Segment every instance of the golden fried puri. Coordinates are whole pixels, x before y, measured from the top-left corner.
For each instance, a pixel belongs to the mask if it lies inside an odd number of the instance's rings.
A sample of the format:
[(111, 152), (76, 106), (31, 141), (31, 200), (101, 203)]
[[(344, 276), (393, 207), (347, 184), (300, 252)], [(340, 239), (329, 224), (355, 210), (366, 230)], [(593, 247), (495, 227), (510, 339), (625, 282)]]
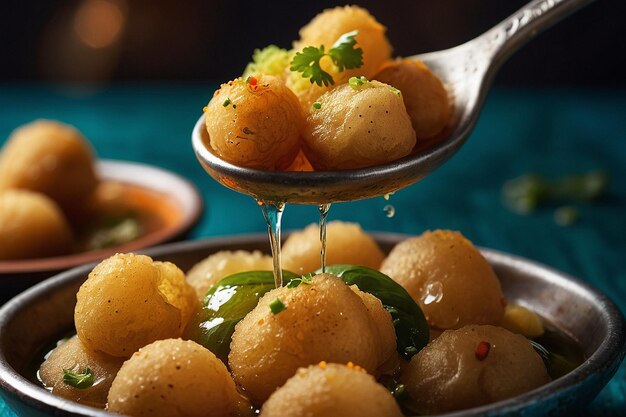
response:
[[(82, 343), (76, 335), (56, 347), (41, 366), (38, 375), (45, 386), (55, 395), (93, 407), (102, 408), (106, 405), (108, 392), (112, 382), (123, 363), (123, 358), (115, 357), (91, 350)], [(78, 388), (64, 382), (64, 369), (78, 374), (85, 374), (89, 369), (93, 376), (93, 385), (86, 388)]]
[[(229, 364), (237, 383), (242, 386), (253, 403), (260, 405), (280, 386), (286, 382), (299, 368), (323, 361), (342, 363), (353, 362), (373, 373), (378, 368), (381, 355), (380, 338), (375, 324), (371, 322), (367, 309), (362, 300), (340, 279), (328, 273), (313, 277), (311, 283), (302, 283), (295, 288), (281, 287), (268, 292), (260, 299), (258, 304), (236, 327), (232, 338)], [(269, 308), (272, 303), (281, 303), (287, 308), (275, 313)]]
[(55, 201), (65, 210), (74, 211), (96, 188), (98, 181), (94, 168), (94, 157), (92, 149), (84, 137), (74, 127), (49, 120), (38, 120), (17, 129), (12, 133), (0, 156), (0, 190), (11, 188), (27, 189), (45, 194)]
[(375, 75), (374, 79), (393, 86), (401, 90), (406, 109), (411, 119), (417, 138), (431, 138), (443, 131), (451, 122), (453, 109), (446, 90), (440, 80), (421, 61), (408, 59), (389, 62)]
[(65, 254), (72, 249), (73, 239), (71, 231), (65, 217), (56, 203), (43, 194), (24, 190), (6, 190), (0, 192), (0, 260), (10, 260), (45, 257)]
[[(377, 270), (384, 259), (384, 254), (371, 235), (363, 231), (359, 224), (339, 221), (330, 221), (327, 225), (326, 265), (343, 264), (350, 264), (370, 267)], [(283, 268), (301, 274), (312, 272), (321, 267), (321, 246), (319, 232), (319, 228), (316, 224), (312, 224), (299, 231), (292, 233), (283, 244), (281, 256)]]
[(211, 352), (195, 342), (178, 339), (158, 340), (141, 349), (125, 362), (113, 382), (108, 397), (107, 411), (137, 417), (141, 416), (162, 417), (235, 417), (239, 398), (234, 382), (223, 363)]
[(499, 324), (503, 316), (505, 301), (498, 278), (487, 261), (473, 245), (457, 231), (437, 230), (432, 232), (426, 232), (418, 237), (408, 239), (395, 246), (381, 266), (381, 271), (401, 284), (420, 305), (430, 326), (439, 329), (459, 328), (468, 324)]
[(363, 52), (362, 59), (364, 65), (355, 69), (349, 69), (339, 72), (329, 59), (323, 58), (320, 63), (323, 69), (332, 75), (336, 85), (320, 86), (311, 83), (309, 79), (301, 77), (299, 73), (290, 72), (287, 77), (287, 85), (295, 91), (305, 108), (309, 108), (312, 103), (323, 93), (334, 87), (347, 82), (351, 76), (364, 76), (370, 79), (384, 63), (390, 59), (392, 48), (386, 36), (386, 27), (380, 23), (365, 9), (355, 6), (345, 6), (326, 10), (319, 14), (300, 30), (300, 39), (294, 43), (294, 50), (299, 51), (308, 46), (320, 47), (322, 44), (327, 52), (343, 34), (358, 30), (356, 48), (361, 48)]
[(185, 282), (184, 273), (174, 265), (167, 262), (156, 262), (144, 255), (124, 254), (116, 254), (97, 265), (78, 291), (75, 312), (75, 324), (78, 335), (89, 348), (119, 357), (129, 357), (140, 348), (156, 340), (176, 337), (180, 336), (190, 317), (199, 305), (194, 289)]
[(413, 357), (409, 365), (403, 372), (401, 379), (419, 414), (435, 414), (469, 408), (510, 398), (538, 387), (550, 381), (546, 368), (541, 358), (526, 338), (512, 333), (502, 328), (488, 325), (470, 325), (457, 330), (447, 330)]
[(312, 365), (307, 368), (300, 368), (283, 386), (273, 393), (263, 406), (260, 416), (266, 417), (402, 417), (403, 415), (396, 401), (387, 389), (377, 383), (373, 377), (358, 367), (335, 364), (320, 363), (319, 365)]
[(220, 279), (233, 274), (246, 271), (263, 270), (273, 270), (273, 264), (272, 257), (264, 254), (259, 251), (249, 251), (240, 250), (236, 251), (220, 251), (211, 255), (194, 265), (188, 272), (186, 277), (187, 281), (195, 290), (199, 298), (203, 298), (208, 290), (214, 286)]
[(338, 170), (368, 167), (396, 160), (409, 154), (415, 145), (416, 137), (399, 91), (385, 84), (375, 81), (369, 81), (355, 88), (348, 84), (341, 85), (318, 98), (319, 108), (311, 107), (303, 134), (305, 154), (316, 170)]
[(297, 98), (284, 84), (281, 79), (268, 75), (254, 75), (245, 80), (240, 78), (222, 85), (206, 107), (205, 121), (210, 143), (208, 144), (219, 157), (231, 163), (241, 166), (258, 169), (271, 170), (283, 169), (289, 166), (298, 153), (300, 145), (300, 131), (304, 121), (304, 116)]

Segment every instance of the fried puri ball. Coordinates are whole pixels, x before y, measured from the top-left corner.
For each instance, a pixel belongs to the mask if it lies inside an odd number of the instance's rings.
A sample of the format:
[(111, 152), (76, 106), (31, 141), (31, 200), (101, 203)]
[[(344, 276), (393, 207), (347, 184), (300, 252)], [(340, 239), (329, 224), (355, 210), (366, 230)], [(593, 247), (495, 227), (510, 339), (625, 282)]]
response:
[(239, 398), (235, 385), (224, 364), (211, 352), (195, 342), (178, 339), (168, 339), (154, 342), (142, 348), (124, 363), (114, 380), (108, 395), (108, 411), (131, 416), (176, 417), (210, 416), (215, 417), (236, 417)]
[(373, 417), (402, 417), (403, 415), (396, 401), (387, 389), (377, 383), (373, 377), (360, 368), (352, 365), (328, 364), (323, 362), (318, 365), (312, 365), (306, 368), (301, 368), (281, 387), (273, 393), (263, 406), (261, 412), (260, 417)]
[(252, 251), (239, 250), (235, 251), (220, 251), (210, 255), (203, 260), (194, 265), (188, 272), (186, 277), (187, 281), (195, 290), (199, 298), (203, 298), (208, 290), (214, 286), (218, 281), (227, 276), (241, 272), (259, 270), (273, 270), (273, 264), (272, 257), (259, 251)]
[(33, 258), (40, 258), (64, 254), (71, 250), (73, 243), (73, 236), (65, 216), (55, 202), (43, 194), (24, 190), (6, 190), (0, 192), (0, 260), (13, 260)]
[[(253, 403), (260, 405), (280, 386), (284, 384), (299, 368), (324, 361), (343, 363), (351, 361), (373, 373), (379, 365), (380, 351), (378, 330), (369, 317), (367, 309), (362, 300), (338, 277), (327, 274), (321, 274), (312, 278), (311, 283), (302, 283), (294, 288), (282, 287), (269, 291), (260, 299), (258, 304), (236, 327), (232, 338), (229, 364), (236, 381), (246, 392)], [(286, 308), (274, 314), (270, 307), (281, 302)]]
[(256, 74), (244, 80), (240, 78), (222, 85), (211, 100), (205, 110), (205, 122), (209, 138), (210, 146), (219, 157), (235, 165), (264, 170), (275, 170), (287, 168), (298, 153), (300, 146), (300, 131), (304, 123), (304, 115), (297, 98), (281, 79), (273, 76)]
[(405, 59), (391, 62), (387, 64), (375, 75), (374, 79), (393, 86), (401, 90), (403, 99), (414, 129), (418, 138), (430, 138), (437, 135), (450, 125), (453, 113), (453, 109), (446, 90), (441, 80), (430, 71), (428, 67), (419, 60)]
[(399, 90), (377, 81), (364, 81), (355, 88), (349, 84), (342, 85), (326, 93), (319, 98), (319, 109), (312, 107), (307, 118), (307, 124), (303, 132), (304, 148), (305, 153), (315, 170), (336, 170), (360, 168), (377, 165), (396, 160), (409, 154), (415, 145), (416, 137)]
[(396, 245), (381, 265), (380, 271), (401, 284), (420, 305), (430, 326), (439, 329), (448, 329), (459, 328), (469, 324), (499, 324), (503, 317), (505, 301), (498, 278), (489, 264), (476, 247), (458, 232), (446, 230), (428, 231), (418, 237), (408, 239)]
[(294, 43), (294, 50), (299, 51), (308, 46), (320, 47), (322, 44), (327, 52), (343, 34), (358, 30), (356, 48), (361, 48), (363, 52), (362, 59), (364, 65), (355, 69), (346, 69), (340, 73), (329, 59), (323, 58), (320, 62), (323, 69), (333, 77), (336, 85), (322, 86), (312, 84), (308, 78), (301, 77), (300, 73), (290, 72), (287, 77), (287, 85), (295, 91), (305, 108), (309, 107), (320, 95), (336, 86), (347, 82), (351, 76), (364, 76), (370, 79), (384, 63), (390, 59), (392, 48), (386, 36), (386, 27), (377, 21), (367, 10), (357, 6), (345, 6), (326, 10), (319, 14), (309, 23), (300, 30), (300, 39)]
[(97, 186), (98, 180), (94, 168), (94, 154), (89, 144), (79, 131), (68, 125), (49, 120), (38, 120), (17, 129), (11, 134), (0, 156), (0, 190), (10, 188), (26, 189), (43, 193), (55, 201), (65, 210), (72, 210), (81, 205)]
[[(384, 258), (384, 254), (371, 235), (363, 231), (359, 224), (339, 221), (330, 221), (327, 225), (326, 265), (343, 264), (349, 264), (365, 266), (375, 269), (379, 268)], [(294, 272), (303, 274), (315, 271), (321, 267), (321, 245), (318, 225), (311, 224), (302, 230), (292, 233), (283, 244), (281, 254), (283, 267)]]
[(91, 349), (103, 352), (114, 356), (129, 357), (140, 348), (156, 340), (176, 337), (180, 336), (189, 319), (199, 305), (195, 292), (186, 282), (183, 272), (170, 262), (155, 262), (149, 256), (130, 254), (116, 254), (97, 265), (78, 291), (74, 317), (77, 332), (81, 340)]
[[(57, 346), (49, 355), (41, 366), (38, 375), (42, 382), (53, 394), (83, 404), (103, 409), (107, 401), (107, 395), (113, 380), (122, 365), (124, 359), (115, 357), (91, 350), (84, 345), (76, 335)], [(93, 384), (86, 388), (78, 388), (64, 382), (64, 369), (78, 374), (82, 374), (89, 370), (93, 376)]]
[[(347, 70), (342, 73), (343, 82), (353, 76), (360, 76), (371, 77), (390, 58), (392, 48), (386, 36), (386, 27), (377, 21), (366, 9), (356, 6), (344, 6), (325, 10), (319, 14), (300, 30), (300, 39), (294, 43), (294, 49), (299, 50), (308, 46), (318, 47), (323, 44), (326, 50), (330, 49), (333, 45), (343, 34), (354, 31), (358, 31), (356, 38), (357, 42), (356, 47), (363, 49), (363, 64), (359, 69)], [(336, 83), (340, 81), (335, 79)]]
[(401, 379), (419, 414), (434, 414), (469, 408), (510, 398), (536, 388), (550, 381), (546, 368), (541, 358), (526, 338), (499, 327), (488, 325), (470, 325), (457, 330), (447, 330), (412, 358), (411, 362), (403, 372)]

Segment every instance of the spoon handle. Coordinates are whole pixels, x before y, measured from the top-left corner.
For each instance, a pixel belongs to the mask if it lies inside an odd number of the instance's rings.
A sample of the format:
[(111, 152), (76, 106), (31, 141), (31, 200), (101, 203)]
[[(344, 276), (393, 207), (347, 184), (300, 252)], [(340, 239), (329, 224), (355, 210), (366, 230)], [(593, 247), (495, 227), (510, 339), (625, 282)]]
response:
[(512, 15), (479, 37), (487, 44), (492, 54), (492, 65), (497, 67), (513, 53), (540, 32), (548, 28), (563, 18), (594, 0), (533, 0)]

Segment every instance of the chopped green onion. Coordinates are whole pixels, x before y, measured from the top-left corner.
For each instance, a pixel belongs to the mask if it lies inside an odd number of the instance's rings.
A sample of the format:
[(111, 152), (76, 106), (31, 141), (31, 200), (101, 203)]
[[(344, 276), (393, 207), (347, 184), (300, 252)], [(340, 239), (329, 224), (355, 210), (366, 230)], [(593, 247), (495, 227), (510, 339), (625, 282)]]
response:
[(227, 98), (223, 103), (223, 107), (227, 107), (230, 103), (231, 105), (231, 101), (230, 98)]
[(321, 110), (321, 103), (319, 102), (314, 102), (312, 106), (314, 108), (319, 110), (320, 108)]
[(359, 89), (364, 85), (370, 81), (365, 77), (363, 76), (360, 77), (351, 77), (349, 80), (349, 84), (354, 90)]
[(66, 384), (78, 389), (85, 389), (89, 388), (93, 386), (94, 380), (94, 375), (90, 368), (86, 368), (84, 372), (81, 373), (72, 371), (67, 369), (63, 369), (63, 382)]
[(277, 298), (269, 304), (270, 309), (273, 314), (276, 315), (283, 311), (287, 308), (283, 302), (278, 298)]

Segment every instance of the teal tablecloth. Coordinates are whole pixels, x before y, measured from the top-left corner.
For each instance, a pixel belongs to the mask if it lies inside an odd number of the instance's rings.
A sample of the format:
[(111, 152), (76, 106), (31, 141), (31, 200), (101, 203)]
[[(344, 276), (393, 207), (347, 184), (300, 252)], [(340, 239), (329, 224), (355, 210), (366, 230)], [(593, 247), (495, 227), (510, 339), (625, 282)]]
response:
[[(366, 229), (417, 234), (427, 229), (447, 228), (460, 230), (475, 243), (537, 260), (586, 280), (607, 294), (626, 312), (626, 158), (626, 91), (590, 91), (573, 90), (496, 90), (491, 93), (475, 131), (465, 146), (444, 167), (421, 182), (392, 196), (389, 203), (381, 198), (353, 203), (336, 204), (331, 209), (330, 218), (357, 221)], [(212, 84), (181, 85), (144, 84), (117, 86), (90, 92), (76, 90), (68, 91), (32, 85), (0, 85), (0, 145), (16, 126), (38, 118), (53, 118), (75, 125), (90, 139), (101, 158), (140, 161), (172, 170), (193, 181), (202, 192), (206, 205), (204, 217), (188, 235), (192, 239), (221, 235), (265, 231), (265, 226), (260, 212), (252, 199), (223, 188), (209, 178), (196, 161), (190, 146), (190, 131), (214, 89)], [(579, 205), (581, 218), (574, 226), (562, 227), (553, 222), (553, 210), (547, 209), (530, 216), (518, 216), (504, 208), (500, 200), (500, 188), (506, 180), (530, 172), (536, 172), (555, 177), (603, 168), (611, 175), (609, 195), (598, 203)], [(623, 364), (615, 377), (585, 413), (590, 416), (626, 416), (626, 368)], [(288, 206), (283, 217), (285, 229), (299, 228), (318, 219), (315, 207)], [(391, 203), (396, 209), (395, 217), (387, 218), (382, 208)], [(0, 401), (0, 417), (14, 416)]]

